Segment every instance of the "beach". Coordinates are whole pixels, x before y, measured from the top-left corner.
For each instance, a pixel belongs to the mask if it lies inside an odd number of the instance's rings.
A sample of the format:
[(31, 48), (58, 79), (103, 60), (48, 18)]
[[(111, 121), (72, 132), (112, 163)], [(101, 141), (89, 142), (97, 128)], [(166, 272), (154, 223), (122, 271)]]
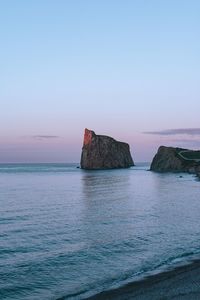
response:
[(128, 284), (121, 288), (104, 292), (92, 297), (86, 299), (95, 300), (132, 300), (130, 299), (139, 300), (149, 300), (147, 299), (160, 300), (174, 299), (195, 300), (200, 299), (200, 260), (196, 260), (189, 264), (188, 265), (176, 267), (175, 269), (148, 277), (146, 279)]

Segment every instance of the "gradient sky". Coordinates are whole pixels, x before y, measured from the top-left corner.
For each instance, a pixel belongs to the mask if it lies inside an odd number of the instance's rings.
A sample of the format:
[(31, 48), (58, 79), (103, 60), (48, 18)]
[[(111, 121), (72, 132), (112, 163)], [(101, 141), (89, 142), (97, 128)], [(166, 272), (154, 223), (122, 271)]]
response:
[(145, 0), (103, 0), (99, 1), (89, 0), (29, 0), (0, 0), (0, 162), (79, 162), (84, 128), (92, 129), (98, 134), (105, 134), (129, 143), (135, 161), (150, 161), (160, 144), (171, 145), (193, 148), (200, 148), (200, 88), (200, 0), (186, 0)]

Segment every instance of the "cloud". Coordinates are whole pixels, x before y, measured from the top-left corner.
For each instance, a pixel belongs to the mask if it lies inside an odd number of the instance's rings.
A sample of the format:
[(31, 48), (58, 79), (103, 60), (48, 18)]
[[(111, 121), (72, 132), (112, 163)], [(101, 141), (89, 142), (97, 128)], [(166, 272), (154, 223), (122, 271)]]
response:
[(54, 135), (32, 135), (28, 136), (23, 136), (20, 138), (25, 139), (41, 140), (56, 139), (60, 138), (60, 136)]
[(175, 139), (171, 139), (167, 142), (171, 144), (177, 146), (183, 147), (183, 148), (187, 147), (188, 149), (188, 147), (192, 149), (199, 149), (200, 145), (200, 139), (193, 138), (193, 139), (191, 138), (185, 139), (173, 138)]
[(200, 128), (182, 128), (180, 129), (171, 129), (156, 131), (147, 131), (142, 133), (147, 134), (148, 134), (164, 136), (179, 135), (183, 135), (196, 136), (200, 136)]
[(33, 135), (35, 136), (31, 136), (31, 138), (36, 139), (54, 139), (59, 138), (59, 136), (53, 135)]
[(186, 143), (196, 143), (200, 144), (200, 139), (193, 138), (189, 139), (191, 138), (186, 139), (188, 138), (184, 139), (175, 138), (170, 140), (173, 142)]

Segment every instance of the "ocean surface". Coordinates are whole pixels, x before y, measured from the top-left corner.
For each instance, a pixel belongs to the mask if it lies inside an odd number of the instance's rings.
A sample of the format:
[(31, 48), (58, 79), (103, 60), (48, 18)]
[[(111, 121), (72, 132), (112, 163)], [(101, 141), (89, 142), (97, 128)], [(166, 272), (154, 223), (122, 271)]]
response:
[(29, 300), (85, 299), (102, 291), (122, 286), (126, 283), (141, 279), (147, 275), (161, 272), (180, 263), (185, 263), (200, 255), (200, 183), (193, 175), (184, 174), (159, 174), (148, 171), (149, 164), (140, 164), (129, 169), (102, 171), (86, 171), (76, 168), (77, 164), (1, 164), (0, 169), (0, 299)]

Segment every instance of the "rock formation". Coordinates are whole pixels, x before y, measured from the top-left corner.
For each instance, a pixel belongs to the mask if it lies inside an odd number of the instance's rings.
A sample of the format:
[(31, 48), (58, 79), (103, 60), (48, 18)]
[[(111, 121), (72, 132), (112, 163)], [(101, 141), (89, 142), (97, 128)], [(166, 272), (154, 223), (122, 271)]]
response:
[(200, 180), (200, 166), (197, 166), (195, 169), (195, 173)]
[(189, 153), (191, 157), (195, 157), (195, 152), (197, 157), (199, 157), (199, 151), (195, 151), (179, 148), (160, 146), (157, 153), (153, 159), (152, 163), (151, 164), (150, 170), (160, 172), (182, 172), (197, 173), (199, 169), (200, 163), (200, 159), (190, 158), (185, 154)]
[(111, 137), (106, 136), (102, 135), (96, 135), (95, 132), (87, 129), (85, 129), (84, 139), (81, 158), (81, 168), (90, 170), (101, 169), (125, 168), (127, 168), (135, 165), (131, 157), (129, 145), (126, 143), (117, 141)]

